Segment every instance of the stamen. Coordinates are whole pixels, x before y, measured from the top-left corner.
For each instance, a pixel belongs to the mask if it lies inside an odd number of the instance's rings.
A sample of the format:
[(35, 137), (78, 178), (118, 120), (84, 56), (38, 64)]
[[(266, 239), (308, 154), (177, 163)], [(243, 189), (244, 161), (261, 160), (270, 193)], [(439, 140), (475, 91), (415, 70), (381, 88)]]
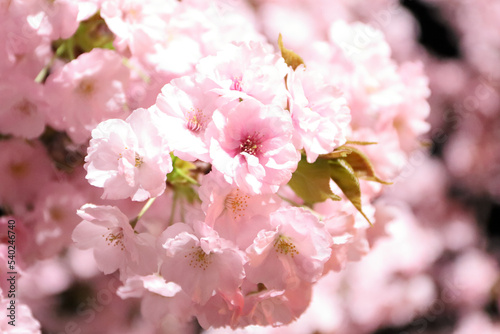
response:
[(27, 162), (22, 161), (20, 162), (10, 164), (10, 169), (11, 175), (15, 178), (20, 179), (27, 175), (30, 171), (30, 167)]
[(208, 254), (200, 247), (195, 248), (193, 245), (192, 249), (194, 250), (184, 256), (186, 257), (184, 258), (190, 258), (189, 264), (191, 267), (206, 270), (211, 263), (212, 263), (211, 254)]
[(207, 119), (201, 110), (197, 109), (196, 110), (192, 108), (191, 111), (186, 114), (187, 121), (186, 126), (187, 129), (193, 132), (198, 132), (202, 131), (205, 127), (206, 125)]
[(245, 215), (246, 210), (248, 206), (247, 201), (251, 198), (247, 195), (240, 193), (239, 189), (237, 189), (226, 196), (225, 203), (225, 208), (231, 212), (233, 219), (240, 218)]
[(17, 103), (14, 108), (18, 110), (21, 114), (28, 116), (34, 113), (34, 112), (37, 108), (35, 104), (32, 103), (26, 99), (24, 99)]
[[(120, 228), (118, 228), (118, 232), (116, 233), (109, 233), (107, 236), (103, 235), (102, 235), (108, 243), (109, 246), (113, 245), (114, 247), (119, 246), (122, 251), (126, 248), (125, 247), (123, 243), (123, 236), (124, 238), (123, 230)], [(111, 230), (109, 227), (108, 230)]]
[(143, 163), (143, 158), (137, 153), (135, 153), (135, 167), (140, 167)]
[(242, 91), (242, 85), (241, 87), (242, 77), (240, 76), (234, 76), (232, 80), (232, 83), (230, 87), (230, 90)]
[(92, 94), (95, 88), (94, 83), (92, 80), (87, 79), (83, 79), (78, 85), (77, 90), (83, 95), (87, 96)]
[(257, 134), (252, 135), (254, 136), (247, 136), (247, 137), (240, 145), (240, 153), (244, 152), (251, 155), (256, 156), (257, 156), (260, 151), (260, 148), (263, 146), (260, 144), (260, 140), (261, 139), (257, 138)]
[(277, 253), (281, 254), (286, 255), (290, 254), (292, 258), (299, 253), (296, 248), (294, 244), (292, 243), (290, 239), (284, 236), (279, 236), (275, 242), (274, 247)]
[(59, 222), (63, 222), (63, 220), (65, 217), (65, 211), (61, 208), (56, 206), (49, 208), (49, 212), (50, 218), (54, 221)]

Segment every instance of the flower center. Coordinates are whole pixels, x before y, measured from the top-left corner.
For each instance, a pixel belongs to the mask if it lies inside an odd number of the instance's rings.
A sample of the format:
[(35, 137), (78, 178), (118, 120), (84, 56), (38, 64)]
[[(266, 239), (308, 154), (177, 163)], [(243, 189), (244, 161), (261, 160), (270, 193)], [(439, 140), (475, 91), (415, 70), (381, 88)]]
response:
[[(123, 251), (125, 247), (123, 241), (124, 236), (122, 228), (118, 228), (116, 232), (117, 233), (110, 233), (106, 236), (102, 235), (108, 243), (109, 246), (113, 245), (114, 247), (119, 246), (122, 251)], [(110, 228), (107, 229), (110, 230)]]
[(132, 158), (131, 154), (133, 154), (134, 163), (134, 167), (139, 168), (144, 163), (143, 158), (137, 152), (129, 151), (128, 147), (125, 147), (125, 151), (123, 153), (119, 153), (118, 155), (118, 159), (116, 160), (119, 160), (125, 157), (127, 159), (130, 161)]
[(135, 153), (135, 167), (140, 167), (143, 163), (143, 158), (137, 153)]
[(26, 162), (22, 161), (20, 162), (10, 164), (10, 169), (11, 175), (15, 178), (20, 179), (24, 177), (28, 174), (30, 170), (29, 166)]
[(140, 20), (141, 16), (141, 9), (138, 4), (133, 4), (133, 3), (124, 7), (122, 13), (121, 18), (124, 22), (131, 23), (136, 23)]
[(61, 208), (56, 206), (49, 208), (49, 212), (50, 218), (54, 221), (59, 222), (63, 222), (63, 221), (65, 217), (65, 211)]
[(290, 239), (284, 236), (279, 236), (275, 242), (274, 247), (277, 253), (286, 255), (290, 254), (292, 258), (299, 253), (295, 246), (290, 240)]
[(260, 150), (261, 146), (262, 147), (260, 139), (258, 138), (256, 134), (255, 134), (251, 136), (250, 135), (245, 138), (240, 144), (240, 153), (244, 152), (251, 155), (256, 156), (259, 154)]
[(16, 104), (14, 108), (18, 110), (21, 114), (28, 116), (29, 116), (34, 113), (34, 111), (37, 109), (36, 105), (25, 99), (23, 99), (23, 100)]
[(250, 197), (247, 195), (239, 193), (241, 192), (237, 189), (226, 196), (225, 203), (225, 208), (231, 212), (233, 219), (240, 218), (245, 215), (245, 212), (248, 206), (247, 201)]
[(195, 248), (193, 245), (193, 249), (189, 254), (185, 255), (186, 258), (190, 258), (189, 263), (190, 267), (206, 270), (211, 263), (212, 263), (211, 254), (208, 254), (200, 247)]
[(90, 95), (94, 92), (95, 88), (94, 82), (91, 80), (87, 79), (83, 79), (78, 85), (77, 89), (79, 93), (85, 96), (89, 96)]
[(194, 110), (192, 107), (191, 109), (186, 115), (187, 120), (186, 127), (189, 130), (196, 133), (202, 131), (205, 127), (206, 122), (206, 118), (202, 112), (198, 109)]
[(241, 87), (242, 77), (240, 76), (234, 76), (232, 80), (232, 83), (230, 87), (230, 90), (242, 91), (242, 85)]

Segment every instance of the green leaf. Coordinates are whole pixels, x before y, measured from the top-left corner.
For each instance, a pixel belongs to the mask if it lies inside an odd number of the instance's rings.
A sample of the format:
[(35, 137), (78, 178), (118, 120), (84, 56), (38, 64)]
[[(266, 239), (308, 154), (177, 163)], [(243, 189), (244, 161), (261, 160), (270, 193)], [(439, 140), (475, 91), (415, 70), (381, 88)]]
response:
[(292, 190), (308, 204), (313, 204), (318, 202), (322, 202), (329, 198), (335, 200), (341, 200), (341, 198), (332, 192), (329, 184), (330, 180), (330, 168), (327, 160), (322, 160), (318, 159), (315, 163), (311, 164), (307, 163), (304, 155), (298, 165), (297, 169), (293, 174), (291, 179), (288, 183)]
[(351, 151), (351, 153), (343, 158), (352, 168), (355, 174), (358, 178), (364, 179), (369, 181), (373, 181), (388, 185), (393, 184), (382, 180), (376, 176), (374, 168), (368, 157), (364, 153), (357, 149), (353, 147), (344, 146), (342, 147)]
[(344, 194), (368, 222), (372, 225), (370, 221), (367, 217), (362, 210), (361, 197), (361, 193), (359, 181), (353, 169), (345, 160), (341, 159), (336, 159), (328, 161), (329, 165), (330, 175), (331, 179), (337, 184)]
[(292, 67), (295, 70), (299, 65), (304, 64), (303, 60), (299, 55), (292, 51), (287, 49), (284, 47), (281, 34), (279, 34), (278, 43), (279, 48), (284, 59), (287, 65)]

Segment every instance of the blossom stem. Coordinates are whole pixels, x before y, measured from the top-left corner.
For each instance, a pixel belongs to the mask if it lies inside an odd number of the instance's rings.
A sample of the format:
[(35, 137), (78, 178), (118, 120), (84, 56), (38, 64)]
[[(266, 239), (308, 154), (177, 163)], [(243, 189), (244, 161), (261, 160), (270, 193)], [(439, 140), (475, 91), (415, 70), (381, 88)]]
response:
[(173, 197), (173, 201), (172, 205), (171, 212), (169, 219), (169, 226), (172, 225), (175, 213), (177, 201), (178, 200), (178, 196), (176, 192), (174, 192)]
[(153, 203), (155, 201), (156, 197), (154, 197), (149, 199), (139, 213), (137, 217), (130, 221), (130, 224), (132, 227), (134, 229), (137, 223), (142, 217), (145, 213), (150, 207)]
[(181, 167), (180, 169), (176, 164), (176, 162), (179, 160), (177, 156), (172, 155), (172, 161), (173, 169), (171, 173), (168, 175), (173, 175), (174, 179), (175, 179), (176, 174), (177, 175), (181, 177), (185, 180), (192, 184), (199, 186), (201, 185), (198, 182), (198, 181), (191, 177), (183, 171)]
[(188, 175), (184, 173), (184, 171), (180, 169), (176, 169), (176, 173), (183, 177), (185, 180), (192, 184), (199, 186), (200, 184), (194, 179)]
[(50, 60), (42, 69), (38, 74), (35, 79), (36, 84), (37, 83), (42, 83), (47, 76), (47, 74), (49, 70), (52, 66), (56, 58), (60, 56), (65, 52), (66, 48), (66, 43), (62, 43), (57, 49), (53, 56), (52, 56)]

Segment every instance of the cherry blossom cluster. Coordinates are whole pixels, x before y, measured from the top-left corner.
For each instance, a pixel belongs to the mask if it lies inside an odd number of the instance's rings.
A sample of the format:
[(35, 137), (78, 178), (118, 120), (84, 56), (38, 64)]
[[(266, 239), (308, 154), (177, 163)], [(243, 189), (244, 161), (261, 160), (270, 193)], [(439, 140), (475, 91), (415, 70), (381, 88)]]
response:
[[(93, 249), (98, 268), (108, 274), (118, 270), (125, 285), (118, 292), (122, 297), (143, 296), (154, 293), (164, 296), (160, 313), (150, 310), (159, 306), (143, 301), (142, 315), (162, 324), (171, 309), (182, 309), (177, 320), (182, 323), (194, 316), (203, 327), (262, 325), (280, 325), (289, 323), (304, 311), (308, 304), (313, 283), (331, 269), (340, 270), (345, 262), (363, 253), (358, 250), (350, 250), (351, 242), (363, 244), (362, 223), (354, 218), (357, 209), (367, 218), (360, 207), (361, 196), (351, 196), (353, 189), (344, 186), (349, 178), (341, 175), (328, 175), (326, 186), (330, 187), (330, 176), (353, 204), (346, 202), (340, 207), (336, 204), (311, 211), (311, 206), (293, 207), (289, 203), (313, 201), (304, 192), (303, 183), (314, 185), (310, 169), (324, 169), (334, 174), (357, 168), (356, 163), (370, 164), (362, 152), (345, 145), (347, 136), (358, 135), (364, 140), (374, 139), (373, 134), (361, 135), (374, 125), (370, 120), (351, 119), (350, 108), (340, 88), (322, 74), (313, 61), (306, 67), (297, 55), (281, 46), (281, 53), (260, 42), (230, 44), (216, 54), (200, 60), (193, 74), (173, 79), (163, 87), (153, 107), (134, 110), (126, 120), (108, 119), (93, 129), (85, 165), (89, 184), (103, 188), (103, 199), (127, 199), (150, 202), (165, 193), (167, 181), (176, 196), (190, 198), (177, 188), (179, 184), (200, 184), (198, 191), (200, 203), (192, 199), (187, 212), (176, 219), (168, 218), (174, 213), (176, 202), (163, 215), (165, 230), (158, 229), (156, 234), (141, 226), (142, 212), (134, 219), (130, 219), (114, 206), (85, 205), (77, 212), (84, 221), (76, 227), (72, 237), (78, 248)], [(421, 90), (410, 91), (415, 82), (406, 87), (405, 77), (394, 69), (388, 54), (374, 52), (376, 61), (388, 66), (386, 75), (393, 76), (394, 84), (388, 82), (387, 94), (394, 94), (392, 112), (377, 119), (378, 106), (355, 95), (348, 98), (375, 111), (372, 118), (393, 130), (401, 146), (411, 145), (419, 129), (407, 129), (398, 136), (398, 129), (392, 126), (400, 112), (408, 113), (408, 100), (403, 102), (402, 93), (424, 105), (423, 116), (427, 113), (425, 79)], [(359, 157), (340, 161), (351, 165), (328, 169), (329, 157), (341, 147), (348, 151), (346, 155)], [(400, 71), (419, 75), (419, 67), (409, 65)], [(285, 185), (289, 184), (300, 197), (287, 192)], [(384, 43), (380, 36), (375, 45), (383, 49)], [(346, 24), (332, 28), (351, 29)], [(400, 121), (401, 129), (409, 118)], [(365, 202), (370, 203), (370, 195), (366, 194)], [(350, 61), (345, 58), (331, 64)], [(363, 71), (361, 65), (353, 71)], [(355, 242), (350, 239), (359, 233)], [(323, 170), (316, 177), (321, 180)], [(264, 305), (273, 305), (270, 311)], [(300, 166), (302, 149), (304, 157)]]
[[(340, 90), (327, 82), (320, 74), (301, 65), (294, 70), (279, 53), (261, 42), (229, 44), (215, 55), (202, 58), (193, 74), (173, 79), (163, 87), (154, 105), (147, 109), (136, 109), (125, 120), (110, 119), (100, 123), (93, 131), (84, 165), (89, 183), (103, 189), (102, 199), (144, 201), (162, 196), (168, 182), (175, 194), (177, 184), (185, 179), (196, 185), (200, 179), (198, 194), (201, 203), (194, 203), (180, 221), (170, 219), (167, 226), (158, 236), (146, 230), (140, 234), (140, 216), (134, 223), (115, 206), (84, 205), (78, 212), (83, 221), (73, 232), (73, 239), (80, 248), (92, 248), (99, 268), (107, 274), (118, 270), (125, 285), (119, 292), (126, 298), (138, 284), (143, 284), (143, 293), (151, 292), (145, 283), (153, 279), (164, 296), (164, 312), (183, 304), (182, 320), (187, 321), (194, 315), (203, 327), (216, 326), (276, 325), (289, 323), (303, 311), (308, 303), (311, 286), (328, 270), (325, 266), (332, 252), (333, 240), (326, 224), (308, 209), (285, 205), (277, 190), (289, 182), (301, 158), (302, 148), (309, 164), (315, 162), (320, 154), (328, 154), (345, 143), (350, 119), (350, 111)], [(182, 165), (195, 167), (202, 165), (211, 166), (200, 176)], [(271, 312), (262, 309), (267, 302), (278, 306)], [(164, 212), (165, 222), (175, 208)]]
[[(194, 318), (204, 328), (287, 325), (298, 318), (309, 306), (314, 285), (327, 273), (342, 271), (348, 262), (358, 261), (367, 253), (390, 219), (373, 203), (387, 183), (396, 179), (412, 151), (420, 146), (419, 137), (429, 130), (428, 81), (419, 62), (396, 63), (382, 32), (367, 25), (337, 20), (325, 27), (324, 38), (312, 41), (308, 47), (293, 48), (294, 34), (266, 37), (258, 31), (253, 7), (243, 1), (85, 0), (74, 1), (14, 0), (0, 7), (6, 39), (0, 42), (2, 82), (0, 120), (1, 226), (9, 219), (17, 220), (21, 285), (29, 288), (22, 299), (58, 293), (73, 282), (92, 277), (76, 265), (71, 265), (71, 279), (43, 288), (32, 281), (54, 260), (75, 263), (89, 253), (96, 270), (119, 279), (118, 297), (139, 300), (142, 317), (153, 330), (171, 328), (188, 331)], [(22, 308), (28, 333), (40, 332), (29, 310)], [(38, 313), (50, 320), (43, 306), (33, 302)], [(368, 30), (368, 38), (359, 43)]]

